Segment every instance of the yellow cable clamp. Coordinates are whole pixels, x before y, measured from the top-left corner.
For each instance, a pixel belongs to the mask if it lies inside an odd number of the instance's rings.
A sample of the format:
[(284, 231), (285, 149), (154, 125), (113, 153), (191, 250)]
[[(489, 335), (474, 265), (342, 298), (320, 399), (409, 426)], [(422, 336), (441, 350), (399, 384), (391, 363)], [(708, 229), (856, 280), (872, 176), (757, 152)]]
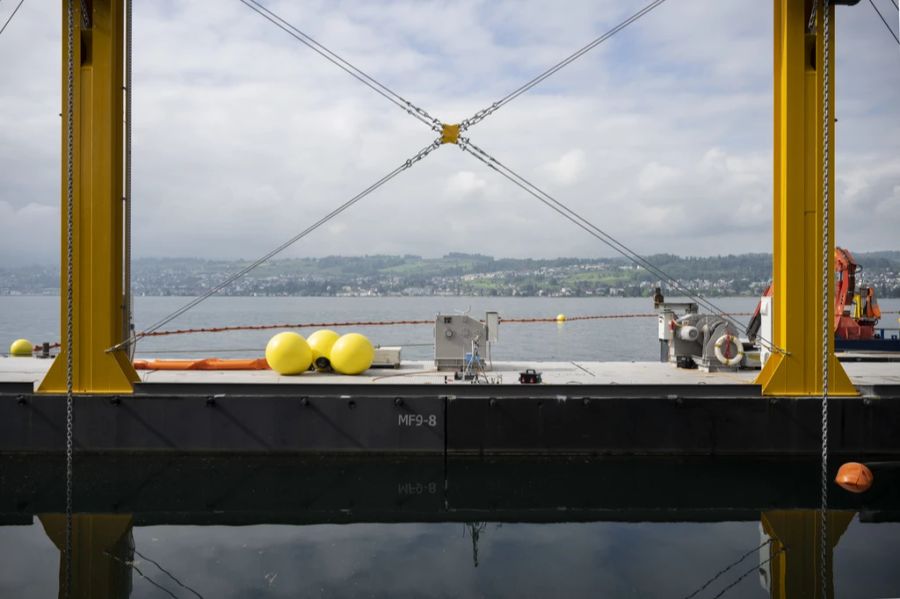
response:
[(459, 124), (450, 125), (442, 124), (441, 144), (457, 144), (459, 136), (460, 128)]

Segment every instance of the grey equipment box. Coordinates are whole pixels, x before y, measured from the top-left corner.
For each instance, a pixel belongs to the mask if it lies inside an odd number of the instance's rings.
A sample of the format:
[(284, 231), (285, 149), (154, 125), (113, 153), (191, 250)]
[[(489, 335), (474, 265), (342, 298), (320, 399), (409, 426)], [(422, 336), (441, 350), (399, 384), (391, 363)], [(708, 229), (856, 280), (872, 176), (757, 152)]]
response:
[(489, 342), (498, 340), (499, 317), (496, 312), (487, 312), (485, 324), (467, 315), (453, 315), (437, 314), (435, 324), (435, 365), (438, 370), (457, 370), (465, 367), (466, 355), (477, 354), (483, 360), (489, 356)]

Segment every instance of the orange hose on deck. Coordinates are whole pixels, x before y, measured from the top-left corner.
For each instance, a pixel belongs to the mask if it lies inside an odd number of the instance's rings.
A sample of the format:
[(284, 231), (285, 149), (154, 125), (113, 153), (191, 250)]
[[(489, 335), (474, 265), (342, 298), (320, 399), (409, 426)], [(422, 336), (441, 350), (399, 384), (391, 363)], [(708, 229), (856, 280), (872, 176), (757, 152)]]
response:
[(265, 358), (249, 359), (231, 359), (206, 358), (202, 359), (173, 359), (133, 360), (135, 370), (173, 370), (177, 371), (190, 370), (268, 370), (269, 366)]

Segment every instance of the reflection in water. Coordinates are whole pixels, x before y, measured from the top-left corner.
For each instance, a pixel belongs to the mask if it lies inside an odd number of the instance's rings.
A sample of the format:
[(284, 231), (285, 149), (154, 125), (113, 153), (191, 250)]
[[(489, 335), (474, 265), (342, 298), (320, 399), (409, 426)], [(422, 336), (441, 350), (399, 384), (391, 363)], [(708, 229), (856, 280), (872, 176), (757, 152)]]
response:
[[(86, 511), (74, 517), (74, 598), (176, 597), (209, 598), (280, 597), (540, 597), (781, 598), (888, 597), (900, 595), (900, 576), (889, 557), (900, 553), (896, 479), (858, 497), (836, 491), (828, 522), (828, 564), (832, 580), (821, 593), (817, 567), (818, 550), (817, 473), (814, 465), (778, 460), (763, 462), (614, 459), (541, 461), (471, 459), (444, 461), (270, 458), (81, 458), (75, 504)], [(0, 458), (0, 597), (61, 597), (64, 530), (60, 460)]]
[[(465, 545), (454, 542), (453, 524), (378, 524), (228, 527), (157, 526), (133, 528), (134, 518), (121, 515), (76, 515), (73, 524), (73, 598), (184, 597), (303, 596), (509, 596), (592, 596), (591, 588), (606, 587), (609, 596), (709, 598), (726, 597), (819, 598), (841, 596), (888, 596), (900, 586), (900, 579), (886, 562), (870, 570), (861, 587), (842, 585), (858, 592), (837, 595), (831, 580), (823, 596), (817, 569), (819, 512), (812, 510), (778, 510), (761, 512), (759, 523), (616, 523), (492, 524), (488, 522), (465, 522)], [(39, 559), (32, 565), (57, 569), (61, 584), (65, 516), (45, 513), (38, 518), (46, 535), (58, 550), (57, 560)], [(829, 512), (829, 567), (834, 563), (833, 553), (856, 515), (852, 511)], [(29, 584), (3, 596), (38, 597)], [(740, 548), (757, 534), (760, 526), (766, 537), (761, 545)], [(30, 576), (49, 576), (49, 572), (32, 567)], [(14, 548), (0, 540), (3, 556)], [(8, 581), (0, 579), (0, 589), (9, 589)], [(900, 549), (897, 539), (887, 551)]]
[(778, 599), (796, 597), (834, 597), (834, 549), (855, 515), (853, 512), (832, 511), (828, 513), (826, 527), (828, 545), (825, 549), (826, 561), (826, 588), (824, 594), (821, 586), (822, 580), (819, 563), (821, 531), (821, 512), (810, 510), (772, 511), (763, 513), (761, 519), (764, 531), (774, 540), (770, 547), (769, 589), (772, 597)]
[(483, 522), (469, 522), (465, 524), (472, 542), (472, 557), (473, 565), (476, 569), (478, 566), (478, 546), (480, 535), (487, 527), (487, 523)]
[[(132, 517), (125, 515), (77, 515), (72, 518), (72, 598), (118, 599), (130, 596), (132, 587), (131, 571), (128, 565), (133, 558), (134, 546), (132, 531)], [(44, 514), (38, 517), (47, 535), (60, 552), (59, 567), (59, 598), (65, 598), (66, 562), (66, 517), (61, 514)]]

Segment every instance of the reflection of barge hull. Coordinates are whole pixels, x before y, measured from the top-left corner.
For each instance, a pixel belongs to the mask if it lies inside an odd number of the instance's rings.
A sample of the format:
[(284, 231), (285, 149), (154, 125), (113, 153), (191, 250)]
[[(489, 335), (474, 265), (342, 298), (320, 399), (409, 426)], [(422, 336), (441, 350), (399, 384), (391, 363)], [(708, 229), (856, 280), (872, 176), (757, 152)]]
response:
[[(544, 384), (444, 384), (444, 377), (415, 362), (394, 373), (359, 377), (322, 376), (280, 377), (269, 371), (254, 373), (152, 373), (128, 396), (76, 396), (74, 441), (79, 452), (202, 452), (251, 453), (481, 455), (781, 455), (814, 456), (820, 452), (821, 400), (814, 397), (785, 398), (760, 396), (760, 388), (749, 382), (754, 373), (688, 373), (660, 363), (582, 363), (496, 364), (492, 374), (512, 382), (517, 371), (529, 367), (543, 370)], [(900, 375), (895, 364), (853, 363), (847, 368), (863, 396), (830, 399), (830, 452), (849, 456), (900, 455)], [(23, 373), (19, 382), (0, 383), (0, 452), (63, 452), (66, 402), (60, 396), (36, 395)], [(46, 365), (47, 361), (4, 361), (21, 369)]]
[[(428, 458), (406, 459), (313, 458), (260, 456), (126, 456), (81, 456), (76, 458), (77, 482), (73, 501), (80, 513), (133, 513), (137, 525), (172, 524), (213, 524), (474, 521), (482, 520), (531, 522), (620, 521), (689, 521), (758, 520), (761, 511), (816, 508), (820, 505), (818, 463), (815, 459), (675, 458), (530, 459)], [(0, 524), (31, 523), (32, 516), (64, 510), (64, 462), (52, 456), (5, 456), (0, 459), (3, 484), (0, 488)], [(876, 470), (876, 483), (868, 493), (859, 496), (836, 488), (829, 496), (830, 509), (859, 511), (861, 521), (897, 521), (900, 502), (900, 469)]]

